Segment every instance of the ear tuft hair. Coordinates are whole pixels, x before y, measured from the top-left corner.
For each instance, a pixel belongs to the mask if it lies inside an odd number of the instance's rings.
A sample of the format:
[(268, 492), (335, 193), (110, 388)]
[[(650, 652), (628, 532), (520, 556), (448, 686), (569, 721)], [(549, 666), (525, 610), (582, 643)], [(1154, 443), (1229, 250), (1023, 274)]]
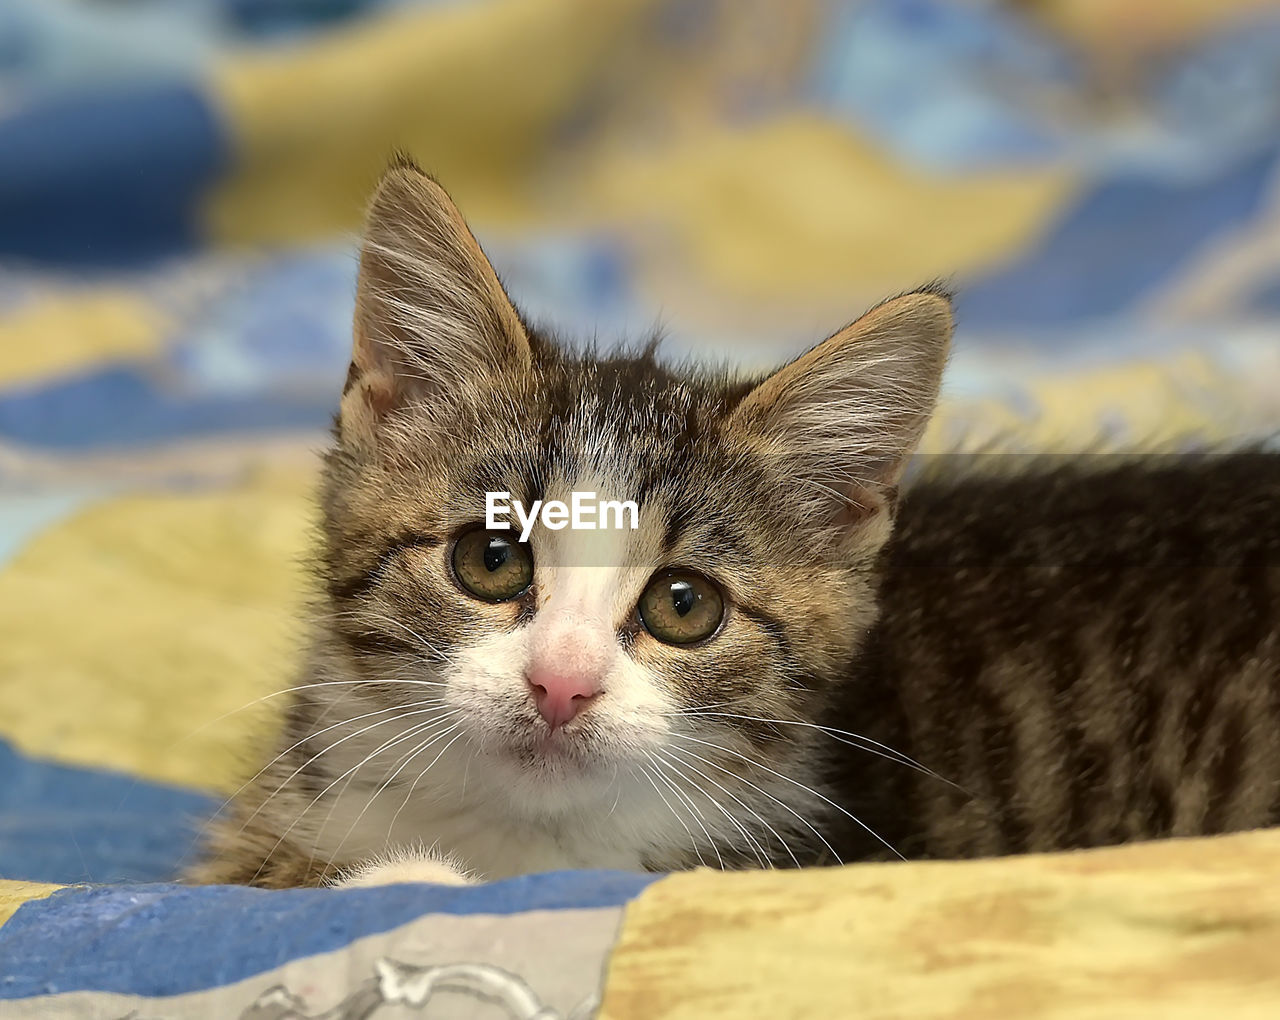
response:
[(532, 356), (525, 328), (486, 256), (444, 188), (403, 153), (394, 155), (370, 202), (358, 279), (352, 363), (340, 412), (340, 433), (345, 439), (359, 432), (374, 439), (378, 423), (395, 408), (430, 399), (448, 399), (451, 392), (472, 382), (527, 367)]
[(950, 296), (930, 286), (884, 302), (755, 386), (735, 409), (730, 425), (748, 437), (748, 442), (773, 460), (806, 491), (800, 501), (820, 524), (838, 520), (861, 520), (890, 503), (907, 462), (922, 435), (935, 406), (952, 332)]
[(400, 148), (395, 148), (388, 161), (384, 175), (395, 170), (405, 170), (425, 176), (429, 176), (408, 151)]

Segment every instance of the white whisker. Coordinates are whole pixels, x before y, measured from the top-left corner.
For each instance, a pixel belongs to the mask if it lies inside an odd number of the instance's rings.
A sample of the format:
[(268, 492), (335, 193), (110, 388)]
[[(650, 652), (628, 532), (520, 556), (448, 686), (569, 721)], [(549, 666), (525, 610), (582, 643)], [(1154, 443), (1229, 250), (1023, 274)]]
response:
[(666, 784), (670, 790), (690, 808), (693, 818), (706, 837), (709, 847), (715, 855), (720, 870), (726, 870), (716, 841), (711, 835), (706, 826), (703, 814), (691, 798), (666, 778), (663, 764), (650, 753), (645, 752), (646, 756), (655, 767), (657, 777)]
[(352, 619), (359, 620), (367, 618), (399, 628), (410, 635), (427, 651), (433, 656), (440, 659), (447, 659), (447, 654), (439, 649), (431, 642), (403, 622), (387, 615), (365, 607), (359, 610), (327, 614), (327, 619)]
[[(339, 686), (355, 687), (369, 683), (363, 677), (346, 680), (323, 681), (286, 687), (263, 695), (205, 722), (190, 731), (173, 743), (169, 750), (175, 749), (183, 742), (224, 720), (274, 698), (310, 689)], [(435, 681), (400, 679), (392, 679), (392, 683), (409, 686), (447, 687), (446, 683)]]
[[(453, 744), (460, 738), (466, 734), (464, 730), (452, 738), (414, 779), (401, 804), (397, 809), (388, 826), (388, 839), (391, 835), (400, 815), (409, 802), (419, 782)], [(429, 744), (415, 752), (410, 759), (436, 743), (455, 729), (461, 726), (461, 723), (456, 723), (453, 728), (447, 730)]]
[[(740, 753), (687, 734), (673, 734), (681, 739), (692, 740), (721, 752), (729, 754), (786, 782), (791, 784), (826, 803), (849, 818), (901, 860), (907, 859), (882, 837), (844, 807), (812, 788)], [(839, 862), (839, 856), (815, 828), (813, 830)], [(790, 806), (765, 793), (787, 809), (792, 810)], [(708, 762), (718, 769), (723, 767), (714, 763)], [(811, 825), (797, 814), (812, 829)]]
[[(341, 781), (352, 775), (384, 750), (408, 738), (423, 729), (439, 722), (441, 717), (437, 714), (430, 719), (411, 727), (406, 733), (381, 745), (333, 781), (320, 792), (303, 811), (299, 813), (282, 834), (265, 857), (254, 876), (254, 881), (275, 852), (300, 821)], [(241, 828), (241, 832), (268, 801), (275, 796), (312, 761), (320, 755), (316, 755), (309, 759), (271, 793), (246, 820)], [(337, 744), (369, 730), (381, 724), (373, 724), (331, 745), (324, 750), (331, 750)], [(401, 718), (428, 712), (440, 712), (439, 708), (432, 708), (404, 714)]]
[(692, 831), (682, 817), (672, 806), (657, 784), (652, 774), (643, 765), (639, 765), (639, 769), (653, 787), (658, 796), (684, 829), (689, 837), (691, 845), (700, 865), (705, 867), (706, 863), (702, 856)]
[[(262, 777), (271, 766), (306, 743), (328, 732), (359, 721), (388, 713), (400, 713), (402, 717), (407, 710), (436, 707), (439, 701), (423, 701), (392, 706), (353, 717), (343, 719), (322, 729), (310, 732), (275, 756), (233, 794), (224, 800), (208, 821), (212, 822), (242, 793), (252, 784)], [(363, 728), (359, 732), (364, 734), (382, 723)], [(396, 715), (383, 722), (395, 721)], [(314, 761), (323, 750), (309, 760)], [(328, 747), (336, 746), (342, 741), (338, 741)]]
[[(750, 845), (762, 869), (772, 868), (772, 864), (763, 848), (755, 838), (737, 818), (684, 773), (681, 766), (688, 767), (734, 800), (745, 810), (753, 814), (766, 828), (770, 828), (767, 822), (727, 789), (692, 766), (666, 755), (659, 749), (655, 752), (666, 761), (675, 775), (699, 790), (715, 806), (719, 809)], [(787, 848), (785, 841), (774, 832), (775, 837)], [(800, 866), (798, 860), (795, 865)]]
[[(427, 742), (418, 746), (400, 762), (394, 772), (379, 784), (377, 788), (364, 805), (332, 853), (332, 857), (336, 860), (340, 858), (341, 851), (377, 797), (390, 787), (396, 778), (413, 759), (461, 727), (461, 722), (454, 722), (440, 732), (434, 733)], [(400, 808), (393, 817), (388, 834), (394, 829), (394, 824), (405, 804), (407, 804), (417, 783), (431, 766), (429, 764), (415, 780)], [(444, 747), (431, 764), (438, 760), (442, 753), (463, 734), (459, 733)], [(329, 823), (327, 817), (322, 829)]]
[[(797, 868), (802, 866), (785, 839), (757, 812), (720, 783), (690, 763), (673, 758), (659, 749), (656, 753), (669, 762), (674, 770), (679, 771), (679, 765), (688, 768), (734, 800), (738, 805), (751, 814), (770, 832), (788, 854)], [(758, 842), (740, 822), (729, 812), (725, 811), (726, 816), (750, 843), (757, 856), (762, 868), (772, 868), (773, 864)]]
[[(806, 721), (776, 719), (732, 713), (709, 711), (697, 711), (686, 714), (692, 717), (704, 716), (708, 717), (734, 719), (771, 724), (796, 726), (811, 729), (830, 737), (840, 743), (871, 753), (913, 769), (949, 785), (963, 793), (969, 792), (915, 760), (890, 746), (853, 732)], [(866, 746), (853, 741), (861, 741), (874, 746)]]
[(742, 782), (781, 807), (796, 818), (813, 833), (838, 863), (843, 863), (839, 855), (820, 831), (806, 818), (784, 801), (737, 773), (684, 748), (669, 747), (672, 752), (690, 756)]

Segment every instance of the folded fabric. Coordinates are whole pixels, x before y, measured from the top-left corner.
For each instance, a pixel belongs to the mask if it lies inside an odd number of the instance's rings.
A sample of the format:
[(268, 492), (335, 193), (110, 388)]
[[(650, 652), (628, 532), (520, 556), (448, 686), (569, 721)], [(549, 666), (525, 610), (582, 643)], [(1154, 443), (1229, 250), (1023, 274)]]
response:
[(539, 875), (463, 889), (408, 885), (374, 889), (267, 891), (221, 887), (186, 889), (166, 885), (0, 890), (0, 896), (31, 896), (0, 929), (0, 1015), (17, 1017), (126, 1016), (284, 1018), (412, 1015), (459, 1018), (666, 1020), (831, 1016), (940, 1018), (1150, 1016), (1193, 1018), (1212, 1016), (1268, 1017), (1280, 1012), (1280, 975), (1273, 964), (1280, 931), (1280, 893), (1272, 880), (1280, 860), (1280, 831), (1211, 839), (1160, 842), (1099, 851), (970, 862), (867, 865), (799, 872), (694, 872), (664, 877), (585, 872)]

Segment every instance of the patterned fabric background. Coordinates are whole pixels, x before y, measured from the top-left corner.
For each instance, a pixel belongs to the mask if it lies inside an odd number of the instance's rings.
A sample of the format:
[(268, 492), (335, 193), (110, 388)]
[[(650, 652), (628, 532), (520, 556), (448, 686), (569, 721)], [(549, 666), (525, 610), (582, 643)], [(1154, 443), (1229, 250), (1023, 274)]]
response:
[[(1044, 451), (1182, 447), (1280, 436), (1280, 4), (1258, 0), (471, 0), (191, 0), (122, 4), (76, 0), (10, 0), (0, 5), (0, 880), (0, 915), (57, 884), (168, 881), (204, 820), (235, 787), (251, 742), (266, 729), (296, 652), (315, 463), (348, 361), (357, 230), (363, 203), (392, 147), (406, 147), (453, 192), (523, 309), (570, 337), (638, 338), (662, 326), (666, 352), (769, 365), (821, 338), (883, 296), (941, 276), (959, 288), (957, 350), (928, 450)], [(384, 918), (377, 895), (313, 898), (137, 885), (55, 893), (0, 928), (0, 1002), (61, 990), (166, 995), (240, 982), (285, 962), (337, 950), (442, 908), (431, 890)], [(254, 920), (238, 964), (172, 985), (129, 983), (129, 918), (144, 917), (153, 938), (194, 914), (235, 942), (217, 913)], [(580, 949), (595, 977), (633, 879), (585, 875), (501, 884), (455, 912), (606, 911), (598, 939)], [(319, 923), (333, 935), (258, 958), (264, 942)], [(564, 1012), (599, 992), (593, 980), (548, 991)], [(39, 932), (57, 931), (45, 952), (5, 959)], [(422, 976), (378, 972), (403, 992)]]

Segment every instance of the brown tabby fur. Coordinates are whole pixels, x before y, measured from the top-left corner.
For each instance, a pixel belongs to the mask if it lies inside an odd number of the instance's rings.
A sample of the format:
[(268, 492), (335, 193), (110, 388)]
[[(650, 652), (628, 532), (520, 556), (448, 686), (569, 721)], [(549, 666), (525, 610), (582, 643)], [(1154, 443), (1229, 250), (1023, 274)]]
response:
[[(638, 867), (804, 865), (885, 857), (950, 857), (1055, 849), (1264, 826), (1280, 821), (1280, 458), (1259, 452), (1177, 459), (1030, 461), (1016, 469), (948, 461), (898, 491), (899, 477), (932, 407), (951, 329), (946, 295), (932, 287), (885, 304), (764, 381), (661, 366), (652, 352), (603, 358), (567, 352), (520, 319), (447, 196), (406, 160), (395, 163), (375, 198), (361, 271), (355, 354), (323, 482), (322, 590), (311, 653), (272, 760), (215, 824), (193, 879), (280, 887), (318, 884), (404, 841), (404, 833), (352, 809), (394, 789), (411, 805), (416, 790), (389, 772), (416, 744), (393, 749), (384, 764), (343, 772), (369, 752), (358, 718), (408, 709), (404, 672), (446, 682), (461, 651), (529, 626), (542, 607), (540, 587), (507, 604), (482, 607), (459, 593), (444, 564), (450, 537), (476, 519), (476, 492), (505, 488), (527, 501), (591, 468), (642, 506), (641, 576), (662, 565), (692, 566), (718, 581), (732, 604), (721, 634), (700, 646), (675, 649), (650, 639), (631, 612), (617, 616), (616, 643), (675, 707), (666, 759), (685, 769), (662, 812), (646, 786), (629, 787), (621, 805), (549, 806), (521, 824), (554, 834), (560, 866), (608, 866), (618, 858), (586, 847), (635, 846)], [(504, 808), (486, 801), (484, 756), (459, 773), (466, 811), (505, 825)], [(468, 741), (523, 740), (519, 715), (462, 729)], [(594, 752), (614, 754), (603, 700), (580, 731)], [(670, 808), (682, 829), (646, 832)], [(442, 833), (406, 830), (425, 847)], [(347, 836), (327, 838), (335, 810)], [(487, 876), (521, 869), (504, 864), (475, 870)], [(443, 751), (439, 775), (461, 765)], [(506, 706), (524, 711), (518, 683)], [(470, 840), (467, 818), (447, 817)]]
[(1106, 457), (1063, 463), (1030, 463), (1022, 473), (985, 478), (969, 472), (910, 488), (882, 572), (880, 622), (854, 666), (848, 697), (828, 719), (905, 751), (966, 790), (887, 767), (868, 796), (865, 761), (848, 755), (836, 764), (839, 788), (908, 856), (958, 857), (1095, 846), (1142, 839), (1219, 833), (1280, 823), (1280, 458), (1259, 452), (1106, 464)]

